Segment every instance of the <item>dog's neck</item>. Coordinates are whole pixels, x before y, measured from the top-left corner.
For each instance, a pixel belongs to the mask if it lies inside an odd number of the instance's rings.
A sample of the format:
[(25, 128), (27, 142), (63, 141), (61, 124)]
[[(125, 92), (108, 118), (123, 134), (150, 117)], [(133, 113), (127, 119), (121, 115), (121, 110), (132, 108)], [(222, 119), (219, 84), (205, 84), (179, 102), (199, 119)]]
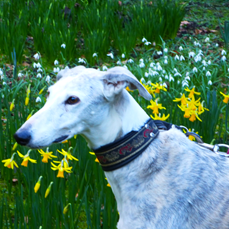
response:
[(139, 130), (142, 125), (150, 118), (146, 113), (125, 89), (121, 94), (110, 107), (106, 118), (100, 125), (94, 126), (88, 131), (83, 134), (86, 139), (88, 143), (90, 148), (96, 149), (102, 146), (110, 143), (125, 135), (133, 130)]

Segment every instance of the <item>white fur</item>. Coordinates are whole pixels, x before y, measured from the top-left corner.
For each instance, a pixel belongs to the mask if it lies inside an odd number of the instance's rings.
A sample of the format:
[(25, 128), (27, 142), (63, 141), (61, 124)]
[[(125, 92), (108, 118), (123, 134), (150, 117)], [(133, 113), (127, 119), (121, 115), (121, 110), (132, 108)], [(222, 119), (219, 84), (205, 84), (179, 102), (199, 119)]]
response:
[[(217, 221), (221, 216), (217, 215), (214, 208), (214, 200), (216, 200), (218, 212), (223, 212), (224, 204), (228, 199), (223, 200), (222, 195), (229, 196), (229, 169), (222, 172), (218, 164), (225, 168), (229, 167), (228, 161), (224, 161), (213, 153), (200, 147), (196, 144), (187, 139), (185, 135), (175, 128), (172, 128), (168, 131), (163, 131), (141, 155), (125, 166), (119, 169), (105, 173), (116, 198), (120, 217), (118, 224), (118, 229), (156, 229), (229, 228), (227, 221)], [(50, 94), (44, 107), (29, 119), (16, 133), (17, 137), (24, 136), (30, 134), (31, 138), (27, 145), (32, 148), (38, 148), (48, 146), (61, 136), (72, 137), (76, 134), (82, 134), (92, 149), (108, 144), (133, 130), (138, 130), (150, 118), (125, 89), (128, 84), (131, 89), (138, 89), (141, 95), (148, 99), (152, 98), (149, 94), (131, 73), (124, 68), (118, 67), (102, 72), (80, 66), (73, 69), (63, 71), (58, 75), (59, 81), (49, 88)], [(72, 105), (66, 104), (66, 100), (71, 96), (76, 96), (80, 99), (79, 103)], [(224, 218), (229, 219), (228, 214)]]

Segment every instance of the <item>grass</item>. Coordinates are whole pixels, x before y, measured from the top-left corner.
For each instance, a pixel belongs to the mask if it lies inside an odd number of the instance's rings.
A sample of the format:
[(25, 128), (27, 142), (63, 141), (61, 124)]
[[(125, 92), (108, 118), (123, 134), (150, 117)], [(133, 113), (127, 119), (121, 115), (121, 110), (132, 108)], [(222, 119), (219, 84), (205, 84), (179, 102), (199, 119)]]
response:
[[(0, 43), (4, 44), (0, 51), (0, 75), (1, 79), (0, 96), (0, 108), (2, 124), (0, 128), (0, 160), (8, 159), (18, 150), (21, 154), (25, 155), (29, 149), (19, 146), (13, 149), (15, 142), (13, 135), (18, 128), (23, 124), (29, 115), (34, 113), (42, 107), (46, 100), (46, 89), (55, 82), (56, 70), (83, 64), (88, 67), (92, 67), (102, 70), (119, 65), (126, 67), (154, 94), (153, 101), (167, 109), (159, 109), (160, 115), (170, 115), (166, 121), (185, 126), (198, 133), (205, 142), (229, 143), (229, 120), (228, 116), (229, 104), (223, 102), (223, 96), (220, 92), (229, 95), (228, 84), (229, 75), (228, 56), (228, 50), (221, 35), (218, 17), (222, 18), (220, 22), (222, 27), (228, 16), (227, 2), (221, 1), (211, 1), (204, 3), (197, 1), (185, 1), (178, 5), (186, 8), (186, 15), (177, 19), (176, 27), (169, 32), (160, 32), (160, 37), (148, 32), (151, 27), (145, 21), (156, 20), (152, 13), (150, 3), (137, 8), (138, 2), (123, 1), (122, 4), (98, 1), (96, 6), (95, 1), (82, 1), (77, 5), (71, 1), (45, 1), (43, 5), (35, 1), (7, 1), (0, 3), (4, 8), (0, 12)], [(65, 158), (57, 150), (63, 149), (67, 151), (72, 147), (71, 154), (80, 161), (69, 161), (69, 165), (72, 169), (72, 173), (65, 173), (65, 178), (57, 178), (58, 171), (51, 170), (51, 162), (43, 163), (41, 155), (35, 150), (31, 150), (30, 157), (38, 163), (28, 163), (28, 167), (21, 166), (23, 159), (16, 153), (14, 159), (20, 168), (9, 169), (1, 162), (0, 171), (0, 228), (72, 228), (116, 228), (118, 217), (116, 202), (111, 190), (99, 165), (95, 160), (95, 156), (90, 154), (86, 142), (80, 135), (65, 143), (53, 145), (48, 149), (56, 156), (55, 161), (60, 161)], [(201, 94), (195, 96), (195, 102), (199, 98), (206, 110), (197, 116), (203, 121), (197, 119), (193, 122), (184, 117), (184, 112), (178, 106), (181, 102), (173, 102), (177, 98), (181, 98), (183, 93), (187, 98), (190, 92), (184, 89), (194, 89)], [(132, 95), (149, 115), (155, 116), (152, 109), (146, 108), (151, 104), (139, 96), (137, 91), (132, 91)], [(159, 83), (166, 91), (161, 89), (159, 94), (155, 92), (156, 88), (151, 83)], [(34, 187), (41, 175), (40, 189), (35, 194)], [(51, 182), (53, 182), (49, 195), (45, 198), (45, 193)], [(40, 59), (36, 60), (33, 55), (39, 52)], [(182, 19), (183, 22), (176, 37), (176, 32)], [(68, 212), (63, 215), (63, 209), (68, 205)], [(25, 105), (25, 98), (29, 97), (29, 104)], [(160, 31), (162, 27), (161, 23), (155, 31)], [(162, 15), (161, 20), (164, 26), (165, 22)], [(106, 55), (112, 52), (113, 58)], [(10, 109), (12, 102), (16, 107)], [(112, 8), (116, 14), (110, 13)], [(59, 61), (54, 65), (54, 59)], [(27, 94), (29, 86), (31, 91)], [(66, 47), (60, 47), (64, 43)], [(23, 24), (24, 20), (29, 23)], [(94, 52), (98, 55), (93, 57)]]

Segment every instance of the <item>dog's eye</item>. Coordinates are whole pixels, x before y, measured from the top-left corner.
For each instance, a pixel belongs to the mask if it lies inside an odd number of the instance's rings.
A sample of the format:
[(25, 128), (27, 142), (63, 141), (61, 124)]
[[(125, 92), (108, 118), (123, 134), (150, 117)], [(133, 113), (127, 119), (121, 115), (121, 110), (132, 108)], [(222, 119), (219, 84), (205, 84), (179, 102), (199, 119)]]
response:
[(79, 98), (75, 96), (70, 96), (66, 101), (65, 103), (68, 104), (72, 105), (78, 103), (79, 102)]

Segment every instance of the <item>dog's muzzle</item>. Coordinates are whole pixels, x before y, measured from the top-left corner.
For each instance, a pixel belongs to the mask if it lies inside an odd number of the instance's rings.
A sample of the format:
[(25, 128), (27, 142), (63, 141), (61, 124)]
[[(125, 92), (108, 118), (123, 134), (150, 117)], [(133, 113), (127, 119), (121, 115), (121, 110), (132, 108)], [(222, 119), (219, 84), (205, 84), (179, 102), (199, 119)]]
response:
[(30, 142), (31, 136), (31, 135), (28, 130), (24, 129), (21, 129), (17, 131), (14, 135), (14, 137), (18, 144), (19, 143), (21, 145), (26, 145)]

